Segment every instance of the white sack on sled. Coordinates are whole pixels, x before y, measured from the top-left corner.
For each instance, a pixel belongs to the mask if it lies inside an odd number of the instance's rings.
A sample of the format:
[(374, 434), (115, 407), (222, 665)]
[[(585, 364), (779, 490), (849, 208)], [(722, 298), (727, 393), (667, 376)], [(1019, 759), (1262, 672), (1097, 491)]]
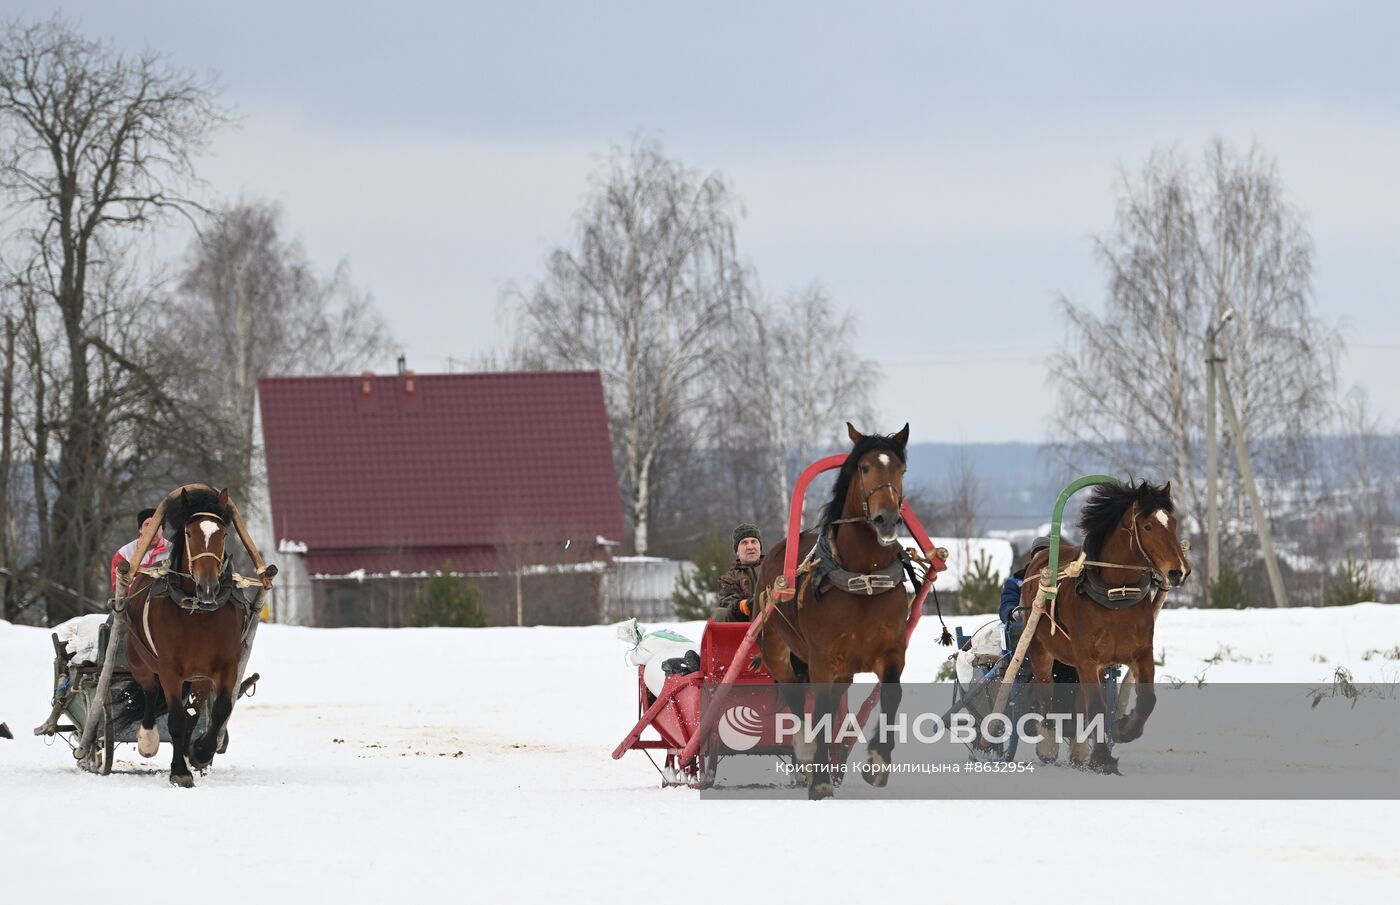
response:
[(976, 664), (979, 659), (983, 661), (999, 659), (1003, 652), (1003, 638), (1004, 626), (999, 620), (988, 623), (977, 630), (972, 637), (969, 650), (959, 651), (955, 659), (955, 668), (958, 679), (965, 686), (983, 671)]
[(629, 662), (634, 666), (644, 666), (644, 680), (649, 691), (654, 695), (659, 695), (666, 678), (662, 666), (666, 660), (684, 656), (689, 651), (694, 650), (698, 653), (698, 644), (670, 629), (659, 629), (644, 633), (637, 619), (633, 618), (619, 623), (615, 626), (617, 638), (633, 647), (628, 654)]
[(1004, 624), (999, 621), (991, 621), (980, 628), (972, 635), (970, 652), (976, 658), (986, 657), (993, 659), (999, 659), (1004, 650), (1003, 642), (1004, 638)]
[(56, 627), (54, 631), (65, 646), (65, 650), (71, 655), (70, 661), (76, 664), (97, 663), (100, 628), (108, 620), (105, 614), (89, 614), (70, 619)]

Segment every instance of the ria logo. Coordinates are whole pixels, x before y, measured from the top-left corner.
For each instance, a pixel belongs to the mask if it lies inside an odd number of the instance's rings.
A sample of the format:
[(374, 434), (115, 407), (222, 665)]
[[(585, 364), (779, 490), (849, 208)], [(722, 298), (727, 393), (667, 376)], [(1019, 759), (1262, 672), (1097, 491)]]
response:
[(751, 707), (744, 705), (735, 705), (727, 710), (720, 718), (717, 728), (719, 737), (725, 746), (735, 751), (746, 751), (754, 747), (763, 735), (761, 720), (758, 712)]

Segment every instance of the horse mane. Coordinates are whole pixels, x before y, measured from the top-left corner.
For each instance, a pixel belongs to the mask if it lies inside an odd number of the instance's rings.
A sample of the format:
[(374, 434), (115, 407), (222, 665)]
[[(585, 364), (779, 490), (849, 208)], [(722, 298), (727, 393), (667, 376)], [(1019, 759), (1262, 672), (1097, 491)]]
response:
[(164, 515), (164, 526), (174, 529), (173, 536), (167, 539), (170, 546), (170, 562), (178, 568), (185, 568), (185, 526), (196, 513), (209, 512), (220, 517), (226, 526), (232, 525), (233, 516), (232, 506), (219, 506), (220, 492), (210, 487), (201, 487), (186, 491), (189, 503), (188, 508), (178, 493), (168, 499)]
[(1130, 507), (1137, 502), (1145, 513), (1163, 509), (1169, 513), (1174, 512), (1174, 505), (1164, 486), (1154, 485), (1145, 480), (1136, 483), (1116, 481), (1097, 486), (1081, 510), (1078, 525), (1084, 537), (1083, 549), (1090, 559), (1099, 559), (1103, 547)]
[(850, 483), (855, 474), (857, 465), (863, 456), (874, 451), (892, 452), (902, 464), (907, 462), (905, 448), (896, 441), (894, 435), (871, 434), (862, 436), (861, 440), (856, 443), (842, 466), (836, 478), (831, 499), (823, 509), (820, 519), (820, 526), (823, 530), (833, 522), (841, 518)]

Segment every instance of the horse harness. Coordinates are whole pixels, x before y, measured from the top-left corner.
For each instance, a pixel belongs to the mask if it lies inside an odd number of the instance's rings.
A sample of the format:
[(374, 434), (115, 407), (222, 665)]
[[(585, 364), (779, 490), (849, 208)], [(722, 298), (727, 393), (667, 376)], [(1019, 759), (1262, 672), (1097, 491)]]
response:
[(1119, 586), (1111, 586), (1093, 571), (1082, 571), (1076, 583), (1076, 589), (1079, 594), (1092, 600), (1099, 605), (1107, 609), (1114, 610), (1124, 609), (1137, 605), (1160, 590), (1164, 583), (1151, 571), (1146, 572), (1137, 583)]
[[(1136, 518), (1128, 519), (1131, 528), (1121, 529), (1130, 532), (1139, 553), (1149, 562), (1145, 565), (1128, 565), (1089, 560), (1085, 551), (1056, 577), (1056, 584), (1073, 577), (1077, 593), (1106, 609), (1113, 610), (1128, 609), (1156, 596), (1160, 591), (1169, 590), (1147, 555), (1138, 536)], [(1137, 583), (1114, 586), (1103, 580), (1097, 572), (1105, 568), (1110, 569), (1143, 572), (1141, 579)], [(1068, 634), (1055, 616), (1054, 608), (1059, 599), (1057, 594), (1051, 601), (1048, 611), (1052, 635), (1057, 632)], [(1177, 541), (1184, 557), (1189, 548), (1189, 541)]]
[[(1166, 586), (1166, 582), (1148, 557), (1139, 537), (1136, 518), (1129, 518), (1130, 528), (1121, 529), (1129, 532), (1138, 551), (1149, 564), (1131, 566), (1093, 561), (1088, 561), (1082, 554), (1083, 566), (1091, 566), (1097, 569), (1109, 568), (1123, 570), (1136, 570), (1144, 573), (1137, 583), (1113, 587), (1095, 573), (1084, 569), (1080, 572), (1076, 584), (1076, 590), (1104, 608), (1112, 610), (1126, 609), (1153, 597)], [(1189, 548), (1189, 541), (1177, 541), (1184, 560)]]
[[(859, 573), (846, 569), (840, 561), (834, 546), (836, 525), (851, 523), (871, 523), (869, 500), (876, 493), (887, 487), (895, 499), (897, 512), (903, 510), (904, 499), (894, 482), (887, 481), (867, 490), (863, 473), (857, 473), (862, 494), (862, 516), (831, 520), (824, 529), (812, 549), (798, 566), (793, 597), (795, 616), (800, 617), (804, 593), (810, 592), (813, 599), (830, 588), (835, 587), (853, 595), (871, 597), (891, 591), (901, 586), (906, 575), (916, 587), (921, 581), (908, 550), (897, 546), (897, 556), (887, 565), (870, 573)], [(778, 606), (773, 609), (800, 636), (800, 631)], [(941, 644), (952, 644), (951, 637), (945, 624)], [(941, 623), (942, 615), (935, 591), (935, 601)]]
[(887, 565), (870, 573), (858, 573), (844, 568), (834, 548), (834, 530), (823, 531), (799, 569), (798, 599), (800, 603), (802, 589), (801, 576), (807, 574), (807, 586), (815, 597), (833, 586), (854, 595), (874, 596), (900, 587), (906, 574), (915, 579), (912, 562), (907, 551), (898, 547), (898, 556)]
[[(257, 618), (255, 610), (259, 595), (250, 600), (240, 589), (247, 587), (262, 587), (261, 581), (246, 579), (234, 572), (232, 560), (226, 552), (221, 555), (207, 551), (192, 555), (188, 554), (189, 542), (187, 535), (185, 547), (189, 572), (178, 571), (168, 559), (137, 570), (137, 574), (152, 578), (145, 590), (140, 628), (127, 636), (134, 640), (152, 660), (160, 659), (149, 626), (150, 602), (156, 598), (167, 598), (189, 614), (202, 614), (215, 612), (232, 601), (244, 608), (244, 622), (243, 633), (245, 637), (253, 620)], [(197, 594), (186, 593), (182, 583), (186, 578), (193, 582), (193, 563), (204, 557), (214, 558), (220, 561), (219, 584), (212, 601), (207, 604), (199, 600)], [(222, 523), (223, 519), (215, 513), (201, 512), (194, 515), (214, 518)], [(130, 611), (123, 607), (121, 612), (125, 618), (130, 619)]]
[(815, 596), (834, 586), (853, 595), (872, 596), (890, 591), (901, 585), (906, 574), (917, 584), (917, 579), (908, 553), (902, 548), (898, 548), (898, 556), (887, 565), (870, 573), (858, 573), (845, 569), (836, 553), (834, 545), (835, 526), (848, 523), (871, 523), (869, 500), (876, 492), (888, 488), (896, 502), (895, 511), (903, 510), (903, 498), (899, 488), (892, 482), (886, 481), (866, 491), (864, 473), (857, 473), (862, 496), (862, 516), (837, 519), (830, 522), (798, 569), (797, 601), (800, 607), (802, 587), (801, 579), (804, 574), (812, 575), (807, 585)]

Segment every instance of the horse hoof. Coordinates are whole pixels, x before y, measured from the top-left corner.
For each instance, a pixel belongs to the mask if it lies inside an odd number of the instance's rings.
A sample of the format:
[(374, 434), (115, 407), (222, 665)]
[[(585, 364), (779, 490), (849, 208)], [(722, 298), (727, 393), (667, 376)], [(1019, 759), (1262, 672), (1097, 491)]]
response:
[(1109, 755), (1095, 754), (1088, 758), (1074, 761), (1073, 766), (1077, 769), (1103, 775), (1121, 775), (1118, 766), (1119, 760)]
[(891, 771), (890, 761), (884, 755), (872, 750), (867, 754), (867, 763), (870, 768), (862, 772), (863, 778), (872, 786), (878, 788), (884, 788), (888, 783)]
[(1093, 759), (1089, 762), (1088, 768), (1094, 772), (1105, 775), (1121, 775), (1118, 765), (1118, 759), (1110, 757)]
[(1128, 720), (1125, 718), (1115, 722), (1113, 730), (1113, 740), (1117, 743), (1125, 743), (1133, 741), (1140, 737), (1142, 733), (1141, 729), (1134, 731), (1129, 727)]
[(158, 730), (141, 728), (137, 733), (137, 743), (138, 753), (144, 758), (154, 757), (158, 751), (160, 742)]
[(809, 800), (815, 801), (827, 799), (833, 797), (834, 793), (834, 786), (829, 780), (809, 785)]
[(175, 774), (171, 774), (170, 779), (170, 783), (174, 786), (182, 788), (193, 788), (194, 784), (193, 776), (189, 774), (179, 775)]
[(887, 766), (884, 770), (873, 770), (862, 773), (867, 783), (876, 788), (883, 788), (887, 786), (889, 779), (889, 770)]

